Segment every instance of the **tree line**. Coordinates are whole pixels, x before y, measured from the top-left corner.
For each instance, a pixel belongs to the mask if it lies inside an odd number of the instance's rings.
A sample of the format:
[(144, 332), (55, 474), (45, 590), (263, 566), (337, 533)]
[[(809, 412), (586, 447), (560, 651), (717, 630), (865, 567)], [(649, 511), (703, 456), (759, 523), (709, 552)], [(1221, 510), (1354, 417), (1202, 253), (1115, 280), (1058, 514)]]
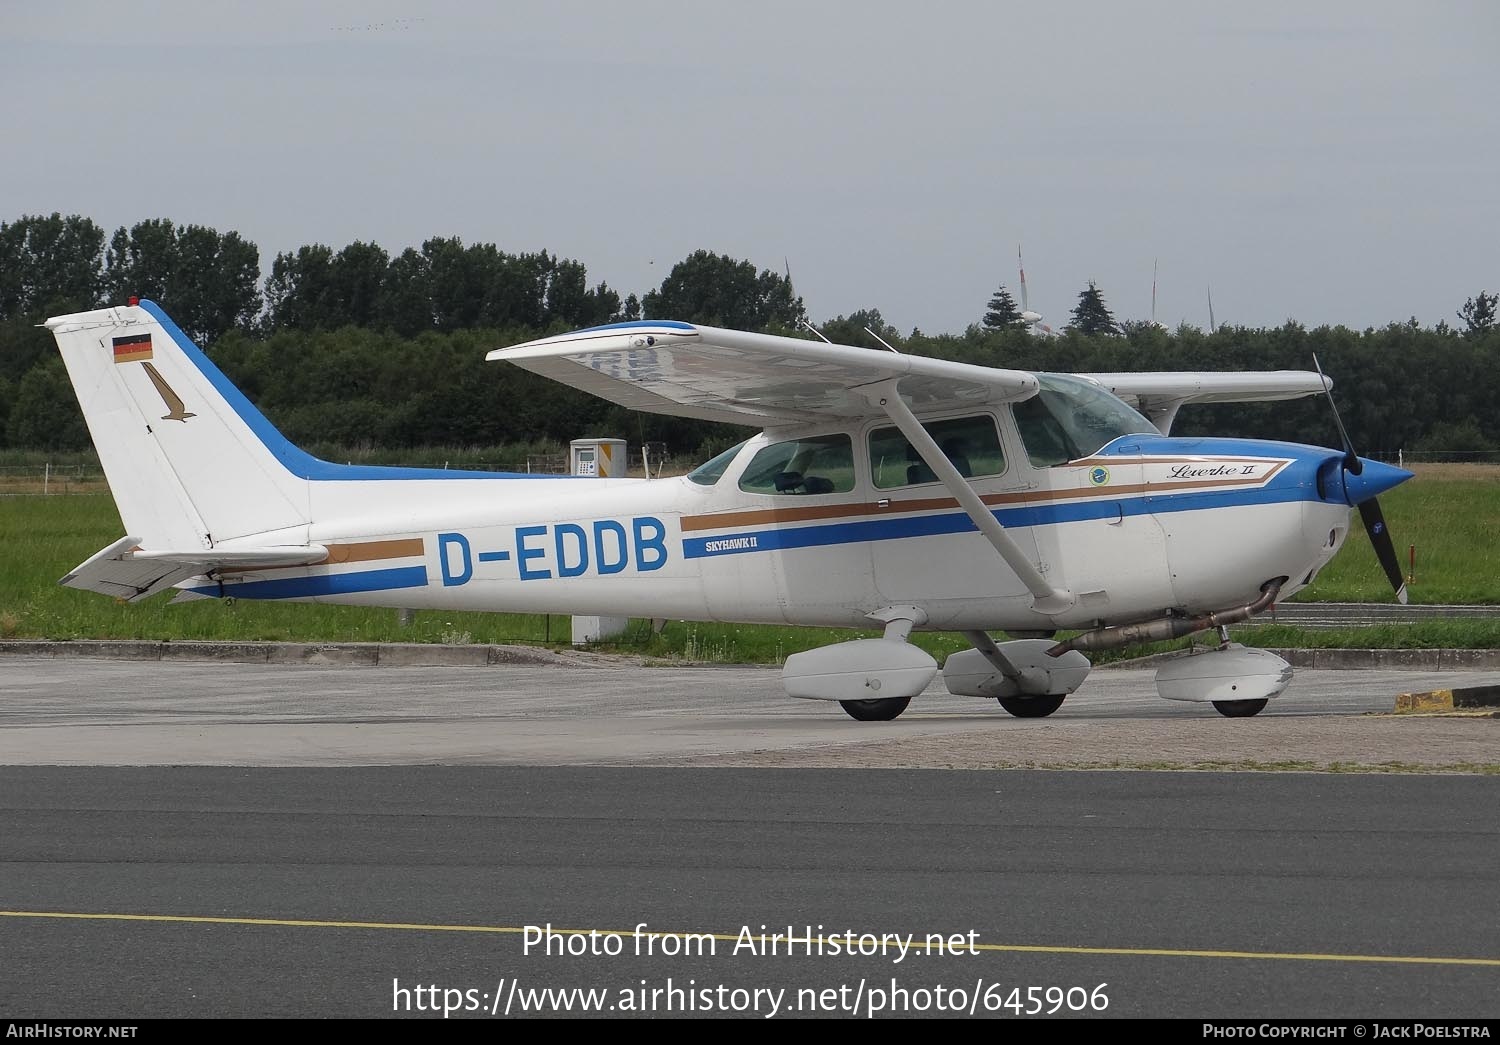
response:
[[(1078, 296), (1077, 302), (1070, 312), (1070, 321), (1065, 329), (1087, 336), (1103, 335), (1114, 336), (1124, 335), (1139, 327), (1154, 325), (1154, 321), (1117, 320), (1095, 281), (1090, 280)], [(1455, 314), (1464, 322), (1463, 334), (1469, 338), (1483, 337), (1496, 327), (1500, 319), (1500, 294), (1482, 292), (1467, 299)], [(1022, 329), (1033, 325), (1039, 320), (1035, 313), (1028, 314), (1018, 305), (1003, 282), (989, 301), (981, 326), (986, 330)], [(1441, 320), (1435, 329), (1440, 333), (1448, 332), (1450, 327), (1446, 320)]]
[[(293, 441), (327, 447), (495, 446), (601, 435), (665, 442), (676, 454), (705, 454), (744, 436), (732, 426), (632, 413), (513, 367), (484, 362), (488, 349), (585, 326), (651, 316), (812, 338), (804, 305), (787, 276), (702, 249), (674, 265), (660, 286), (638, 296), (589, 281), (584, 263), (548, 253), (509, 253), (495, 246), (439, 236), (394, 255), (374, 243), (354, 242), (338, 250), (317, 243), (279, 254), (262, 282), (257, 247), (237, 234), (155, 218), (109, 234), (86, 217), (52, 214), (0, 224), (0, 387), (0, 445), (37, 449), (84, 449), (89, 440), (43, 318), (142, 296), (158, 301)], [(1397, 322), (1378, 329), (1224, 326), (1211, 332), (1115, 319), (1091, 282), (1060, 337), (1037, 337), (1002, 284), (982, 319), (959, 334), (899, 334), (873, 308), (823, 321), (818, 330), (834, 342), (883, 349), (869, 331), (905, 352), (994, 366), (1063, 371), (1308, 369), (1314, 352), (1331, 375), (1350, 436), (1360, 450), (1489, 450), (1500, 447), (1500, 335), (1495, 328), (1496, 296), (1482, 292), (1458, 310), (1464, 329)], [(1229, 434), (1336, 443), (1326, 403), (1313, 399), (1288, 403), (1188, 408), (1177, 422), (1178, 434)]]

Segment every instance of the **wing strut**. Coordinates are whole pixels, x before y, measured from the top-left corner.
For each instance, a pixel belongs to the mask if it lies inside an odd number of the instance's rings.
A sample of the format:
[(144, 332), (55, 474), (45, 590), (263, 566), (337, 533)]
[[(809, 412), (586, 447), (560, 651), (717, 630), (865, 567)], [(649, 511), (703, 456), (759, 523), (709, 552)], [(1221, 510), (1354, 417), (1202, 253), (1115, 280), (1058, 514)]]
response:
[(1076, 600), (1071, 592), (1053, 587), (1008, 534), (979, 496), (949, 460), (901, 398), (895, 380), (866, 389), (865, 394), (887, 414), (932, 471), (943, 483), (1010, 568), (1032, 593), (1036, 611), (1045, 615), (1059, 614), (1070, 608)]

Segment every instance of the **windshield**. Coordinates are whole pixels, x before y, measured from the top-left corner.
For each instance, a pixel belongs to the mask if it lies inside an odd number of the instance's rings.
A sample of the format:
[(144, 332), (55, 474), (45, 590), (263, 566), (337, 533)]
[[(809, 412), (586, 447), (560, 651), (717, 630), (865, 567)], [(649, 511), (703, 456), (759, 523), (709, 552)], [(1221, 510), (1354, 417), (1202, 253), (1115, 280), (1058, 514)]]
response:
[(1018, 429), (1032, 464), (1037, 467), (1049, 467), (1086, 457), (1120, 436), (1157, 432), (1150, 421), (1102, 387), (1074, 376), (1054, 374), (1037, 374), (1041, 388), (1036, 396), (1012, 406)]
[(715, 485), (744, 446), (748, 440), (734, 445), (688, 473), (687, 478), (697, 484), (708, 486)]

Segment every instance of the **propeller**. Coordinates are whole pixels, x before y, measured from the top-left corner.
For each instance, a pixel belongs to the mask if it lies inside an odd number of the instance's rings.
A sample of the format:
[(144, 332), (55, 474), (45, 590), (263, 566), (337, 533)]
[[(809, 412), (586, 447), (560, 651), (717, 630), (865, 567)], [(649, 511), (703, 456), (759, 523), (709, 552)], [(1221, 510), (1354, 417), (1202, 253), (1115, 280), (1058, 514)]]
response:
[[(1408, 602), (1406, 583), (1395, 547), (1377, 498), (1377, 494), (1392, 487), (1411, 475), (1404, 470), (1375, 462), (1368, 462), (1358, 456), (1341, 418), (1328, 381), (1324, 375), (1315, 353), (1314, 366), (1322, 382), (1345, 453), (1343, 463), (1345, 496), (1348, 503), (1356, 506), (1381, 566), (1393, 588), (1398, 602), (1404, 605)], [(1366, 476), (1367, 464), (1373, 466)]]

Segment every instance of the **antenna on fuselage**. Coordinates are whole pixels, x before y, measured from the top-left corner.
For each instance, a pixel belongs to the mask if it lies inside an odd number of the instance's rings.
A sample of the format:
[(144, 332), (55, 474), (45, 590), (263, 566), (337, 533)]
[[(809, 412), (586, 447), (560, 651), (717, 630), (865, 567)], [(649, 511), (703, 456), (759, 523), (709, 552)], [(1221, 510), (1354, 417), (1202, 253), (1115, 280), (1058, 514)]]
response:
[(894, 353), (900, 354), (898, 350), (892, 346), (866, 325), (863, 329), (887, 349)]
[(826, 343), (833, 344), (833, 342), (824, 335), (813, 325), (804, 318), (799, 321), (804, 327)]

